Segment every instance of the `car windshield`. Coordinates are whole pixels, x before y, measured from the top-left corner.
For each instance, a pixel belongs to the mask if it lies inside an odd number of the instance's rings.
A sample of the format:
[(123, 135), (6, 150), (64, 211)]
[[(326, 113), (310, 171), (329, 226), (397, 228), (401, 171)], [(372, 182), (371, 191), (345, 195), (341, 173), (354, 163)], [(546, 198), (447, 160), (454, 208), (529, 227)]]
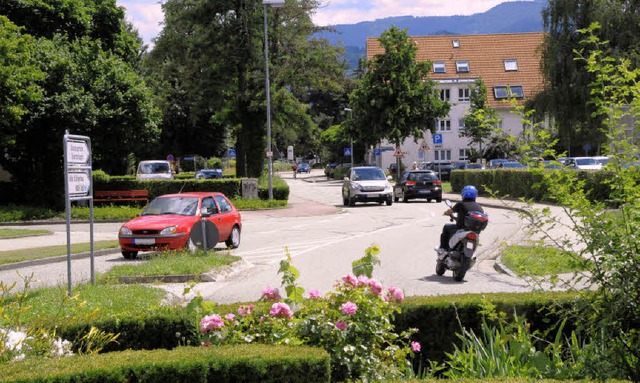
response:
[(143, 210), (142, 215), (159, 215), (168, 214), (192, 216), (196, 214), (199, 199), (196, 197), (159, 197), (150, 202), (148, 206)]
[(377, 168), (366, 168), (362, 169), (353, 169), (353, 180), (385, 180), (386, 178), (384, 173), (381, 169)]
[(170, 173), (171, 171), (169, 164), (164, 162), (159, 162), (157, 163), (141, 163), (139, 167), (139, 173), (144, 174)]

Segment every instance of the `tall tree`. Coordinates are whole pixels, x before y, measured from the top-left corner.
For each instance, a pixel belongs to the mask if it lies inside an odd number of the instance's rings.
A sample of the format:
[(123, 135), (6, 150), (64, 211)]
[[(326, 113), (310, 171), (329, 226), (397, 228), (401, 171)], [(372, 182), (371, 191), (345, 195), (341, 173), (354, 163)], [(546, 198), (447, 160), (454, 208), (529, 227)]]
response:
[[(53, 206), (63, 206), (63, 193), (62, 138), (66, 130), (74, 134), (88, 135), (92, 140), (93, 167), (114, 174), (123, 174), (129, 153), (144, 153), (153, 147), (157, 132), (158, 111), (152, 102), (152, 94), (136, 68), (140, 51), (139, 40), (124, 21), (124, 12), (111, 0), (99, 2), (99, 7), (92, 1), (70, 0), (45, 3), (37, 0), (23, 1), (8, 0), (2, 3), (2, 10), (18, 20), (23, 29), (7, 28), (18, 45), (33, 40), (23, 63), (12, 61), (16, 52), (0, 50), (0, 61), (6, 61), (18, 76), (11, 82), (24, 81), (23, 72), (34, 74), (30, 82), (24, 82), (25, 89), (20, 93), (25, 100), (30, 92), (39, 96), (21, 104), (21, 109), (11, 108), (21, 118), (9, 120), (7, 129), (0, 130), (0, 142), (6, 143), (0, 164), (12, 174), (14, 185), (18, 186), (27, 202)], [(48, 19), (39, 24), (29, 15), (40, 12), (58, 21), (52, 22)], [(93, 17), (99, 14), (111, 17)], [(40, 36), (36, 41), (30, 36)]]
[[(260, 176), (264, 168), (266, 144), (266, 111), (264, 45), (264, 8), (260, 0), (242, 1), (236, 0), (195, 2), (180, 0), (169, 0), (162, 6), (165, 11), (165, 26), (151, 55), (151, 65), (161, 68), (166, 86), (165, 119), (163, 129), (165, 135), (192, 135), (198, 131), (200, 137), (218, 137), (210, 140), (193, 140), (210, 146), (196, 148), (202, 153), (220, 153), (230, 145), (235, 145), (237, 156), (236, 168), (238, 176)], [(313, 96), (322, 101), (324, 92), (340, 91), (344, 71), (337, 49), (330, 46), (323, 40), (308, 39), (315, 30), (309, 15), (318, 4), (316, 0), (305, 0), (290, 3), (279, 9), (267, 7), (270, 66), (272, 133), (273, 148), (282, 151), (289, 145), (297, 145), (301, 142), (309, 143), (303, 151), (314, 151), (318, 147), (320, 133), (310, 111)]]
[(483, 142), (488, 138), (496, 127), (500, 120), (495, 109), (487, 104), (487, 89), (482, 78), (478, 78), (470, 91), (470, 107), (467, 113), (463, 118), (464, 128), (459, 132), (459, 136), (469, 138), (471, 144), (477, 144), (479, 148), (478, 152), (481, 160), (483, 155), (482, 146)]
[(570, 155), (583, 152), (583, 145), (589, 144), (594, 150), (598, 150), (604, 143), (606, 136), (602, 131), (603, 117), (594, 113), (596, 107), (589, 102), (590, 94), (589, 84), (595, 80), (594, 74), (588, 72), (584, 62), (575, 60), (574, 50), (578, 48), (581, 37), (579, 30), (588, 28), (593, 22), (598, 22), (602, 27), (598, 32), (598, 37), (610, 43), (614, 57), (630, 59), (633, 67), (637, 67), (640, 60), (640, 5), (637, 1), (621, 0), (550, 0), (543, 13), (544, 27), (547, 32), (542, 54), (542, 67), (546, 82), (546, 90), (538, 96), (534, 106), (537, 111), (549, 111), (558, 127), (561, 150), (568, 150)]
[[(430, 63), (416, 61), (417, 46), (409, 39), (406, 31), (394, 26), (381, 34), (379, 41), (385, 52), (377, 55), (371, 60), (364, 63), (365, 72), (357, 80), (356, 88), (350, 95), (350, 107), (353, 111), (353, 119), (349, 119), (355, 139), (367, 145), (377, 144), (381, 139), (387, 139), (399, 147), (405, 139), (412, 136), (415, 142), (422, 138), (425, 130), (435, 130), (435, 119), (446, 116), (451, 106), (441, 99), (434, 81), (428, 78)], [(399, 168), (400, 157), (397, 156)]]

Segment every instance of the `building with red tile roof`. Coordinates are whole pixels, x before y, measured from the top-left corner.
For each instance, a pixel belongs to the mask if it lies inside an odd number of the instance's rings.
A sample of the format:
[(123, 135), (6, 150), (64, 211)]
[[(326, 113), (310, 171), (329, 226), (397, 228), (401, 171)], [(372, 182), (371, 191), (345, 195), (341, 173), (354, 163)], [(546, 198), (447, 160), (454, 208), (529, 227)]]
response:
[[(459, 137), (459, 131), (463, 128), (462, 120), (469, 108), (470, 88), (478, 78), (482, 78), (487, 88), (488, 104), (496, 110), (502, 120), (499, 127), (515, 136), (522, 132), (521, 116), (512, 112), (515, 108), (507, 101), (511, 96), (521, 105), (543, 90), (544, 82), (540, 67), (544, 33), (509, 33), (505, 34), (418, 36), (409, 37), (417, 44), (417, 60), (431, 62), (431, 68), (429, 77), (436, 82), (442, 97), (448, 100), (452, 105), (449, 115), (435, 122), (435, 132), (440, 135), (441, 143), (435, 144), (429, 127), (425, 127), (425, 135), (415, 144), (412, 138), (407, 139), (402, 147), (403, 163), (409, 165), (413, 162), (452, 161), (467, 160), (469, 153), (469, 139)], [(367, 59), (371, 60), (384, 51), (377, 38), (368, 38), (366, 43)], [(392, 150), (387, 150), (390, 143), (382, 143), (383, 150), (377, 162), (379, 166), (386, 168), (389, 163), (396, 162)]]

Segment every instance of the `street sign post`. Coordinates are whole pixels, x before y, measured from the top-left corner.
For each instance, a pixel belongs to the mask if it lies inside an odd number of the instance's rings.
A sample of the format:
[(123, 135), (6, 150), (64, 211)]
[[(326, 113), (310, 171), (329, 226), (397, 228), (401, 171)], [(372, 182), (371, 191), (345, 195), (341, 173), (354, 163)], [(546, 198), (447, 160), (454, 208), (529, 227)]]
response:
[(67, 258), (68, 292), (69, 296), (72, 296), (71, 263), (71, 240), (70, 236), (71, 228), (71, 201), (88, 201), (90, 210), (90, 267), (91, 283), (95, 285), (94, 240), (94, 224), (93, 197), (92, 168), (92, 159), (90, 138), (86, 136), (71, 135), (67, 130), (63, 138), (65, 190), (66, 220), (67, 236)]

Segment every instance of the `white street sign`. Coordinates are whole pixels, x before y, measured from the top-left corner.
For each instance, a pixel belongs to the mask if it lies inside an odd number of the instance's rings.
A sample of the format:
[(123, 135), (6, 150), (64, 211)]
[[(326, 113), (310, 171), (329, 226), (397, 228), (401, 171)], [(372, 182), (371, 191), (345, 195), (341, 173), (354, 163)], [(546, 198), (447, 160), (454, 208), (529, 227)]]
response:
[(88, 195), (91, 183), (88, 173), (83, 171), (84, 172), (68, 172), (67, 176), (69, 191), (69, 195), (80, 196), (84, 196)]
[(89, 149), (86, 142), (82, 141), (67, 141), (67, 160), (68, 164), (89, 164), (90, 158), (90, 154)]

